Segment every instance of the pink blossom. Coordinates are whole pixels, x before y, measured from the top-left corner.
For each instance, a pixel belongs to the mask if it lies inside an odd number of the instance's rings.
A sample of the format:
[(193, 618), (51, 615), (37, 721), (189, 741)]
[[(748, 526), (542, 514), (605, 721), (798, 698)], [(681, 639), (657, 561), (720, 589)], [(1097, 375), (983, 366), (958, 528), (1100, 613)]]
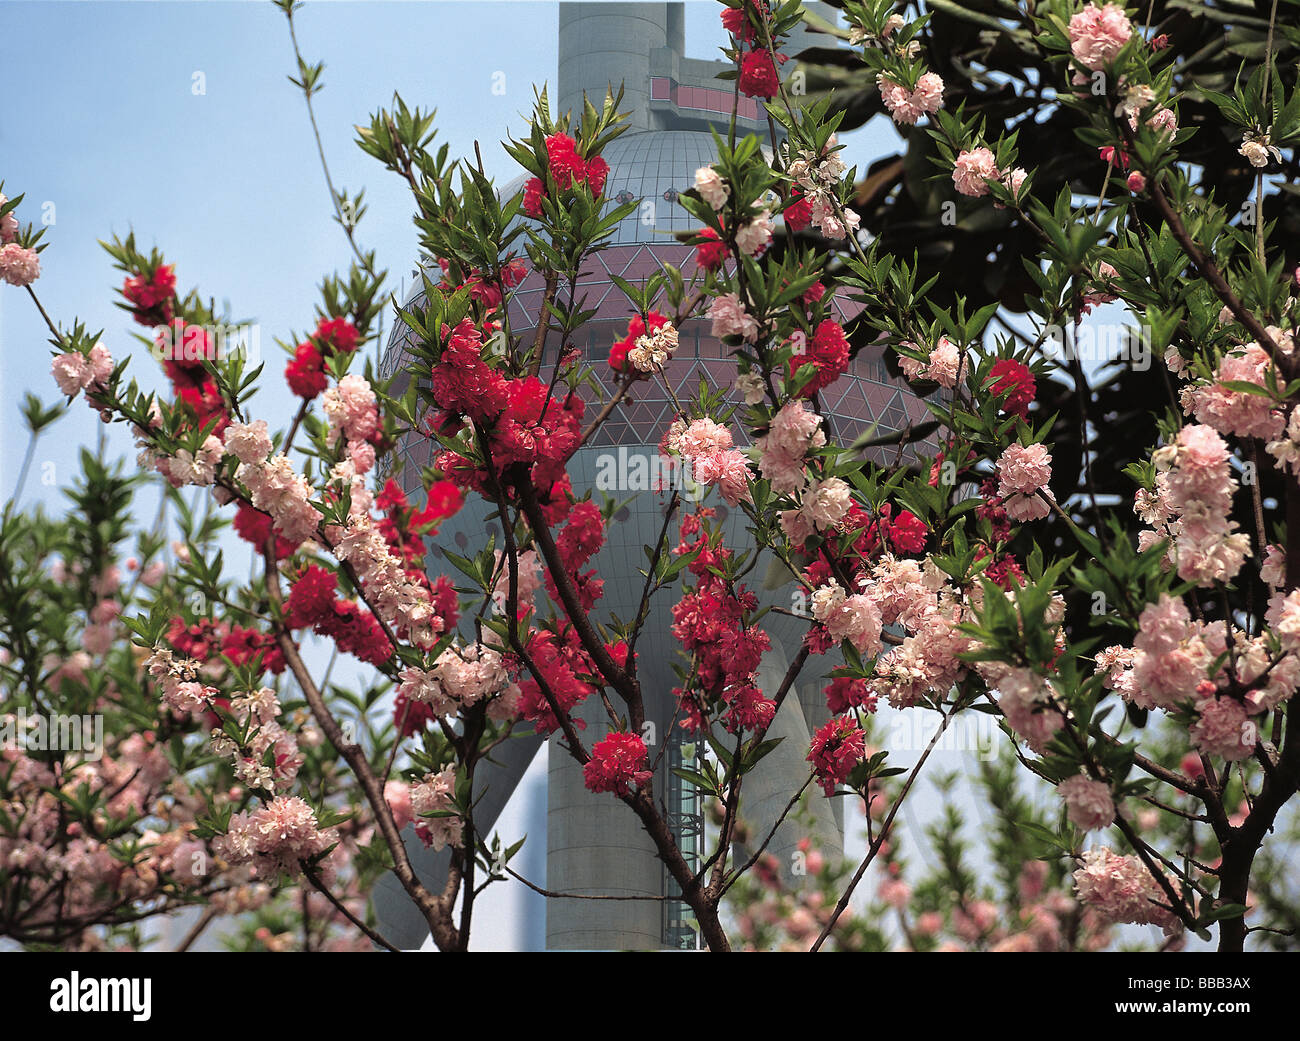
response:
[(1051, 476), (1051, 455), (1043, 444), (1024, 445), (1013, 444), (1004, 451), (996, 465), (999, 478), (998, 494), (1009, 517), (1017, 521), (1031, 521), (1047, 516), (1050, 512), (1050, 504), (1036, 493), (1043, 489), (1050, 498), (1047, 486)]
[(996, 683), (999, 693), (998, 704), (1010, 725), (1033, 749), (1041, 754), (1055, 734), (1063, 726), (1063, 718), (1057, 707), (1050, 684), (1029, 669), (1012, 668), (1006, 670)]
[(1279, 591), (1271, 597), (1265, 617), (1267, 622), (1277, 637), (1284, 652), (1295, 654), (1300, 653), (1300, 590), (1292, 590), (1284, 595)]
[[(928, 359), (918, 358), (900, 351), (898, 356), (899, 364), (907, 378), (914, 381), (922, 377), (923, 372), (928, 364)], [(912, 341), (902, 341), (899, 346), (911, 351), (920, 351), (920, 347)]]
[(857, 594), (846, 597), (827, 613), (823, 624), (832, 637), (837, 641), (848, 639), (861, 654), (868, 657), (877, 655), (882, 647), (881, 637), (882, 625), (879, 607), (866, 595)]
[(805, 458), (809, 450), (824, 447), (827, 438), (821, 428), (822, 417), (809, 410), (802, 398), (788, 403), (773, 417), (767, 434), (756, 441), (755, 446), (759, 454), (759, 469), (778, 494), (793, 494), (802, 490), (807, 480)]
[(1115, 818), (1115, 807), (1108, 784), (1092, 779), (1083, 774), (1076, 774), (1058, 784), (1058, 793), (1066, 803), (1069, 820), (1084, 831), (1100, 830), (1109, 826)]
[(1259, 344), (1252, 342), (1227, 353), (1219, 364), (1215, 382), (1200, 387), (1190, 386), (1184, 388), (1180, 396), (1184, 410), (1193, 415), (1199, 423), (1208, 425), (1221, 433), (1268, 441), (1277, 439), (1284, 429), (1285, 421), (1281, 411), (1269, 397), (1232, 390), (1222, 385), (1230, 381), (1252, 383), (1262, 388), (1267, 386), (1267, 374), (1273, 364), (1268, 354)]
[[(516, 554), (516, 594), (518, 607), (522, 611), (530, 611), (534, 609), (536, 591), (542, 586), (541, 567), (536, 550), (530, 549)], [(493, 600), (499, 612), (505, 612), (509, 593), (510, 578), (508, 561), (503, 562), (502, 558), (506, 555), (500, 550), (495, 550), (496, 572), (499, 576), (493, 589)]]
[(953, 389), (960, 378), (962, 358), (960, 350), (955, 343), (943, 335), (931, 354), (925, 369), (925, 376), (947, 389)]
[(1002, 182), (1015, 200), (1019, 201), (1020, 196), (1023, 185), (1028, 176), (1027, 171), (1019, 167), (1015, 167), (1003, 175)]
[(179, 884), (187, 888), (199, 885), (207, 872), (208, 856), (206, 844), (196, 839), (189, 839), (179, 843), (171, 854), (172, 872)]
[(921, 116), (939, 111), (942, 104), (943, 80), (934, 72), (926, 72), (918, 79), (915, 90), (909, 91), (883, 73), (878, 74), (877, 81), (883, 103), (898, 124), (914, 125)]
[(252, 860), (260, 873), (272, 875), (281, 871), (297, 875), (301, 861), (315, 857), (337, 842), (337, 834), (331, 828), (321, 832), (314, 812), (304, 800), (295, 796), (279, 796), (252, 814), (240, 813), (231, 818), (228, 834), (214, 840), (214, 853), (235, 864)]
[(303, 477), (294, 471), (292, 464), (286, 455), (281, 453), (266, 461), (241, 464), (236, 471), (235, 477), (248, 488), (254, 506), (272, 517), (275, 529), (292, 543), (315, 538), (322, 515), (311, 504), (312, 489)]
[(677, 437), (676, 450), (688, 458), (730, 450), (734, 447), (733, 436), (727, 428), (706, 417), (692, 421)]
[(754, 318), (748, 314), (736, 293), (729, 293), (715, 297), (710, 307), (709, 316), (712, 320), (712, 335), (719, 338), (727, 336), (738, 336), (748, 342), (753, 342), (758, 336), (758, 325)]
[(803, 513), (816, 529), (823, 530), (835, 526), (846, 514), (852, 502), (851, 489), (842, 478), (832, 477), (819, 482), (813, 482), (803, 496)]
[(376, 397), (368, 382), (362, 377), (355, 374), (347, 374), (335, 386), (326, 391), (322, 401), (322, 407), (330, 421), (329, 444), (333, 446), (341, 435), (347, 441), (364, 441), (369, 439), (379, 430), (379, 420)]
[(96, 343), (86, 355), (75, 352), (70, 352), (57, 356), (52, 363), (52, 374), (62, 393), (73, 398), (83, 390), (89, 391), (101, 388), (106, 384), (112, 373), (113, 363), (111, 355), (101, 343)]
[(357, 475), (363, 475), (373, 469), (376, 461), (376, 453), (375, 446), (367, 441), (349, 440), (346, 445), (345, 456), (352, 464)]
[(1081, 64), (1094, 71), (1102, 69), (1112, 61), (1132, 35), (1131, 24), (1120, 6), (1109, 2), (1101, 8), (1090, 2), (1085, 8), (1070, 19), (1068, 30), (1073, 55)]
[(937, 935), (943, 927), (944, 921), (942, 914), (934, 911), (928, 911), (921, 914), (917, 917), (915, 928), (919, 934), (927, 936)]
[(507, 685), (509, 680), (500, 652), (480, 642), (460, 648), (449, 647), (437, 658), (432, 673), (445, 695), (460, 705), (471, 706), (495, 694)]
[[(13, 242), (17, 235), (19, 227), (17, 219), (12, 210), (0, 217), (0, 243), (7, 244)], [(8, 198), (0, 192), (0, 208), (9, 202)]]
[(1209, 648), (1191, 624), (1188, 609), (1180, 598), (1162, 594), (1158, 601), (1145, 607), (1138, 620), (1139, 632), (1135, 639), (1132, 659), (1132, 685), (1117, 687), (1122, 695), (1141, 707), (1170, 707), (1193, 696), (1199, 683), (1205, 679), (1206, 670), (1212, 658)]
[[(437, 851), (449, 845), (455, 846), (460, 843), (463, 831), (463, 820), (453, 812), (456, 779), (454, 767), (449, 765), (438, 772), (426, 774), (423, 780), (413, 786), (410, 791), (411, 810), (418, 819), (415, 830), (425, 845)], [(444, 816), (427, 816), (431, 814), (452, 814)]]
[(1283, 436), (1266, 444), (1266, 449), (1274, 458), (1278, 467), (1284, 471), (1288, 470), (1300, 476), (1300, 408), (1293, 407)]
[(715, 211), (721, 210), (730, 195), (730, 186), (712, 166), (697, 169), (695, 173), (695, 187), (703, 199)]
[(778, 518), (782, 531), (793, 544), (801, 547), (814, 532), (814, 528), (801, 509), (781, 510)]
[(156, 469), (175, 487), (190, 485), (203, 487), (213, 484), (217, 467), (224, 453), (222, 442), (215, 435), (208, 435), (197, 450), (178, 449), (173, 456), (158, 456), (155, 460)]
[(860, 224), (860, 215), (846, 207), (841, 209), (828, 198), (826, 192), (818, 192), (813, 199), (810, 214), (810, 221), (826, 237), (833, 240), (843, 240), (851, 233), (856, 232)]
[(1284, 550), (1276, 544), (1267, 546), (1266, 557), (1261, 569), (1261, 577), (1264, 582), (1275, 589), (1280, 587), (1284, 584), (1286, 571), (1286, 555)]
[(258, 419), (250, 423), (230, 422), (223, 435), (226, 450), (242, 463), (256, 464), (265, 461), (273, 449), (271, 437), (265, 420)]
[(106, 347), (101, 342), (97, 342), (92, 347), (88, 355), (88, 361), (91, 372), (90, 390), (101, 388), (106, 385), (111, 376), (114, 367), (112, 356)]
[(913, 560), (900, 560), (887, 554), (874, 565), (871, 572), (873, 581), (866, 587), (866, 592), (879, 606), (885, 624), (891, 625), (897, 622), (904, 625), (911, 631), (915, 631), (929, 614), (938, 610), (938, 597), (923, 573), (920, 562)]
[[(1171, 556), (1177, 559), (1179, 577), (1206, 586), (1235, 577), (1250, 549), (1249, 538), (1235, 530), (1238, 524), (1230, 518), (1235, 482), (1225, 441), (1209, 426), (1190, 424), (1181, 430), (1176, 441), (1157, 450), (1152, 457), (1157, 471), (1157, 509), (1148, 510), (1157, 526), (1153, 536), (1172, 538)], [(1167, 511), (1169, 518), (1166, 524), (1162, 518)]]
[(403, 560), (391, 551), (384, 536), (366, 513), (350, 516), (338, 537), (334, 552), (340, 561), (351, 563), (376, 613), (402, 636), (424, 649), (432, 649), (445, 627), (445, 622), (435, 611), (431, 590), (407, 572)]
[(1156, 903), (1167, 904), (1169, 899), (1163, 888), (1136, 856), (1120, 856), (1107, 847), (1084, 851), (1080, 859), (1081, 865), (1074, 873), (1074, 881), (1080, 900), (1091, 907), (1110, 923), (1158, 924), (1168, 933), (1176, 931), (1179, 924), (1171, 912)]
[(773, 227), (770, 211), (764, 209), (759, 215), (738, 228), (735, 236), (737, 249), (749, 256), (754, 257), (761, 253), (772, 241)]
[(76, 352), (70, 352), (57, 356), (52, 363), (52, 374), (61, 392), (68, 397), (75, 397), (90, 384), (92, 373), (86, 357)]
[(396, 780), (389, 780), (384, 787), (384, 797), (399, 830), (404, 828), (413, 821), (414, 817), (411, 798), (411, 786), (404, 781)]
[(744, 501), (752, 501), (748, 483), (753, 476), (744, 455), (735, 449), (703, 454), (695, 456), (693, 475), (696, 481), (705, 485), (717, 485), (727, 503), (733, 507)]
[(1258, 740), (1257, 726), (1249, 721), (1244, 704), (1228, 697), (1217, 698), (1212, 696), (1196, 703), (1197, 718), (1188, 735), (1192, 740), (1192, 748), (1210, 755), (1221, 755), (1230, 763), (1250, 757)]
[(877, 897), (885, 904), (896, 909), (905, 909), (911, 897), (911, 888), (904, 880), (887, 878), (881, 881), (877, 889)]
[(964, 195), (972, 197), (980, 197), (989, 194), (989, 181), (998, 181), (1001, 177), (993, 154), (987, 147), (980, 147), (972, 150), (962, 151), (956, 159), (952, 178), (957, 191)]
[(30, 285), (39, 278), (40, 272), (39, 256), (34, 249), (20, 246), (14, 242), (10, 242), (0, 247), (0, 279), (16, 287), (24, 287)]

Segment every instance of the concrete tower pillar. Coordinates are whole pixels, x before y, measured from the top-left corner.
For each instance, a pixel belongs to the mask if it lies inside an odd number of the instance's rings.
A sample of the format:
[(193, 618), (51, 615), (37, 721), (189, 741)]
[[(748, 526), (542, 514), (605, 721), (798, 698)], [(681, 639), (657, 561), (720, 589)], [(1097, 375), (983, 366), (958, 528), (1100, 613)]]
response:
[(558, 89), (555, 96), (558, 112), (581, 113), (585, 90), (599, 108), (605, 88), (624, 86), (623, 110), (629, 113), (628, 127), (631, 132), (650, 129), (650, 63), (652, 50), (669, 46), (684, 47), (684, 24), (680, 10), (670, 17), (670, 9), (682, 6), (669, 3), (568, 2), (559, 4), (559, 54)]
[[(548, 748), (547, 888), (569, 893), (589, 895), (645, 896), (647, 900), (601, 901), (553, 899), (548, 903), (546, 929), (548, 950), (642, 950), (662, 947), (662, 901), (664, 871), (653, 843), (634, 814), (611, 793), (594, 794), (586, 789), (582, 770), (554, 737)], [(600, 698), (591, 697), (574, 714), (588, 723), (581, 738), (589, 747), (606, 735), (610, 727)]]

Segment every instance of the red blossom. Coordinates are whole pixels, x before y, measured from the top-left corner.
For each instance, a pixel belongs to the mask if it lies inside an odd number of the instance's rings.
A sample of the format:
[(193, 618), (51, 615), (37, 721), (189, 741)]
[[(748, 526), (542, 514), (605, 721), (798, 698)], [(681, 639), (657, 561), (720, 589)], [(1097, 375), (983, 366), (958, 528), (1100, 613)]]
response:
[(993, 380), (990, 390), (993, 396), (1007, 395), (1001, 406), (1001, 411), (1018, 416), (1023, 419), (1027, 418), (1029, 406), (1036, 394), (1036, 381), (1029, 367), (1023, 363), (1014, 359), (1002, 359), (994, 363), (988, 377)]
[[(261, 550), (265, 547), (272, 532), (273, 521), (269, 515), (240, 500), (233, 523), (233, 528), (240, 538)], [(277, 561), (292, 556), (296, 545), (277, 533), (275, 553)]]
[(836, 715), (847, 713), (850, 709), (859, 708), (869, 712), (875, 712), (877, 697), (870, 692), (865, 679), (848, 677), (835, 677), (825, 689), (825, 693), (829, 710)]
[(405, 738), (423, 732), (438, 718), (429, 704), (408, 699), (406, 695), (399, 692), (394, 698), (394, 724), (401, 736)]
[(593, 195), (599, 197), (602, 193), (609, 170), (608, 163), (600, 156), (596, 156), (588, 160), (586, 166), (586, 179)]
[(122, 291), (123, 295), (131, 305), (134, 321), (145, 326), (171, 322), (173, 313), (176, 281), (173, 265), (161, 265), (150, 275), (139, 273), (128, 276), (125, 280)]
[(329, 319), (322, 317), (319, 321), (314, 337), (325, 353), (349, 353), (355, 350), (359, 341), (359, 333), (355, 326), (346, 318), (340, 317)]
[(444, 334), (448, 339), (438, 363), (432, 370), (432, 390), (435, 402), (448, 412), (464, 415), (480, 421), (495, 419), (506, 407), (508, 396), (506, 381), (502, 375), (489, 367), (481, 357), (482, 333), (467, 317), (449, 334), (444, 328)]
[(696, 260), (698, 266), (708, 271), (714, 271), (720, 268), (725, 262), (729, 254), (728, 247), (713, 228), (704, 228), (697, 233), (704, 240), (696, 245)]
[(846, 782), (852, 770), (865, 757), (865, 735), (851, 715), (834, 717), (818, 730), (812, 741), (807, 761), (813, 764), (815, 776), (827, 796), (831, 796), (838, 784)]
[(790, 200), (782, 213), (787, 228), (795, 232), (802, 231), (810, 225), (812, 214), (812, 204), (797, 189), (791, 191)]
[(568, 189), (585, 179), (586, 167), (582, 158), (578, 153), (576, 143), (568, 134), (556, 133), (547, 137), (545, 141), (551, 178), (560, 190)]
[(613, 732), (592, 747), (592, 758), (583, 766), (584, 782), (589, 790), (596, 793), (613, 792), (621, 796), (629, 795), (632, 785), (640, 787), (650, 780), (653, 775), (651, 771), (644, 769), (647, 753), (646, 746), (639, 736), (627, 733)]
[(278, 675), (285, 669), (286, 663), (282, 652), (272, 636), (254, 629), (231, 625), (230, 630), (221, 645), (221, 653), (239, 666), (247, 666), (255, 663), (259, 664), (262, 670)]
[(323, 360), (315, 345), (308, 340), (298, 345), (294, 356), (286, 365), (285, 376), (288, 386), (295, 395), (310, 400), (325, 390), (328, 384), (328, 379), (324, 369)]
[[(770, 53), (765, 50), (752, 50), (742, 58), (739, 80), (739, 91), (749, 97), (760, 97), (771, 100), (779, 91), (779, 78), (775, 64)], [(777, 55), (783, 63), (787, 56)]]
[(799, 397), (811, 397), (819, 391), (834, 382), (847, 370), (850, 350), (843, 328), (832, 319), (827, 318), (819, 324), (804, 354), (794, 354), (789, 363), (789, 372), (792, 379), (802, 366), (810, 363), (816, 368), (812, 379), (797, 392)]
[(928, 532), (924, 524), (909, 511), (904, 510), (889, 524), (888, 537), (895, 550), (901, 553), (920, 553), (924, 550)]
[(1114, 146), (1105, 146), (1098, 149), (1099, 157), (1109, 164), (1114, 165), (1117, 157), (1121, 166), (1127, 170), (1130, 161), (1127, 152), (1121, 148), (1117, 150)]
[(525, 185), (522, 206), (525, 215), (532, 218), (540, 218), (543, 212), (541, 200), (545, 197), (545, 186), (539, 178), (529, 178)]

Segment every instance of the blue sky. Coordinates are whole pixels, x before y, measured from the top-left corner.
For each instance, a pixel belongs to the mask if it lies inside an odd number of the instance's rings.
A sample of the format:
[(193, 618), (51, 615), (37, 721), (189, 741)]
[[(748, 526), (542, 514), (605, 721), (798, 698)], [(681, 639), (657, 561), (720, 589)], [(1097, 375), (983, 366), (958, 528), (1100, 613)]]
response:
[[(112, 302), (121, 279), (96, 241), (133, 230), (143, 248), (157, 244), (175, 264), (180, 284), (229, 303), (234, 316), (260, 322), (263, 350), (278, 378), (266, 380), (264, 410), (288, 403), (273, 342), (309, 325), (320, 277), (350, 259), (345, 239), (333, 222), (301, 95), (285, 79), (294, 66), (284, 18), (270, 3), (3, 3), (0, 8), (8, 40), (48, 41), (48, 45), (11, 48), (6, 72), (28, 89), (0, 111), (0, 175), (10, 196), (26, 192), (19, 219), (37, 221), (54, 205), (37, 290), (48, 311), (62, 321), (77, 316), (99, 329), (116, 358), (131, 349), (131, 322)], [(396, 277), (408, 272), (417, 241), (401, 184), (353, 145), (353, 127), (400, 92), (412, 104), (439, 108), (439, 135), (461, 154), (479, 134), (492, 172), (514, 174), (496, 142), (518, 127), (531, 99), (531, 84), (555, 75), (555, 5), (551, 3), (311, 3), (298, 14), (300, 40), (308, 60), (326, 61), (325, 88), (317, 100), (324, 143), (338, 186), (368, 189), (372, 209), (358, 232)], [(0, 298), (4, 382), (0, 405), (7, 418), (27, 388), (52, 397), (44, 329), (25, 295), (8, 289)], [(96, 421), (85, 409), (75, 409), (37, 456), (67, 475), (75, 444), (94, 438)], [(12, 424), (6, 424), (0, 488), (12, 489), (21, 448)], [(141, 379), (156, 379), (155, 366), (143, 354), (130, 370)], [(496, 70), (506, 73), (506, 94), (493, 95), (490, 79)]]

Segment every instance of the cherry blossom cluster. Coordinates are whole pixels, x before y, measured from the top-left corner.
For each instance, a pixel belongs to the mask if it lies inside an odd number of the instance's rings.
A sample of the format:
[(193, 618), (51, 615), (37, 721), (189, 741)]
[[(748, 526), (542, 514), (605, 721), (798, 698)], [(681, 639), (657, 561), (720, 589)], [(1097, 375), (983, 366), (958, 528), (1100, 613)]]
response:
[(678, 346), (678, 331), (667, 318), (657, 312), (651, 311), (643, 319), (639, 314), (630, 319), (627, 337), (613, 344), (609, 357), (610, 368), (619, 373), (631, 372), (644, 377), (661, 370), (672, 357)]
[(829, 240), (842, 240), (858, 231), (860, 215), (839, 203), (838, 191), (847, 169), (840, 155), (841, 147), (835, 135), (831, 134), (820, 151), (801, 149), (785, 156), (785, 170), (798, 194), (796, 211), (793, 215), (788, 207), (784, 212), (787, 225), (796, 231), (810, 224)]
[(621, 797), (628, 796), (633, 787), (640, 787), (651, 779), (653, 773), (645, 767), (648, 751), (643, 740), (635, 734), (614, 731), (592, 746), (591, 757), (583, 767), (584, 783), (589, 790), (596, 793), (611, 792)]
[[(787, 56), (774, 51), (778, 45), (771, 35), (771, 11), (767, 0), (741, 0), (739, 6), (725, 7), (721, 15), (723, 26), (731, 35), (736, 46), (739, 63), (739, 91), (749, 97), (773, 98), (778, 92), (780, 80), (778, 66), (787, 60)], [(768, 51), (769, 42), (774, 50)]]
[[(601, 197), (609, 170), (607, 162), (598, 154), (585, 158), (581, 155), (576, 141), (567, 134), (559, 132), (546, 136), (545, 143), (549, 180), (559, 192), (567, 192), (584, 183), (595, 197)], [(528, 180), (524, 188), (523, 211), (528, 217), (539, 218), (543, 215), (542, 200), (548, 196), (547, 185), (541, 178), (533, 177)]]
[(335, 829), (320, 829), (315, 811), (299, 796), (278, 796), (252, 812), (238, 812), (231, 817), (227, 833), (213, 840), (213, 850), (220, 857), (234, 864), (249, 863), (256, 877), (274, 880), (282, 873), (294, 876), (300, 874), (303, 862), (313, 863), (339, 841)]
[(436, 851), (449, 846), (456, 847), (461, 841), (465, 821), (454, 811), (456, 776), (454, 766), (448, 766), (437, 772), (427, 774), (409, 789), (409, 800), (410, 810), (417, 819), (415, 829), (422, 842)]
[(360, 342), (357, 328), (345, 317), (328, 318), (320, 317), (314, 334), (299, 344), (285, 370), (286, 382), (295, 395), (310, 400), (326, 390), (329, 380), (325, 362), (337, 356), (345, 356), (355, 351)]
[[(0, 280), (16, 287), (29, 287), (40, 277), (39, 249), (23, 245), (17, 241), (19, 233), (19, 225), (14, 209), (10, 208), (0, 216)], [(10, 200), (0, 192), (0, 208), (4, 208)]]
[(962, 151), (956, 158), (952, 176), (953, 184), (959, 193), (968, 197), (977, 198), (989, 195), (991, 183), (999, 183), (1005, 186), (1014, 198), (1019, 196), (1028, 173), (1022, 168), (1017, 167), (1004, 171), (998, 169), (996, 156), (989, 148), (982, 146)]
[(1193, 424), (1183, 427), (1174, 442), (1157, 450), (1152, 457), (1156, 472), (1153, 490), (1140, 489), (1135, 496), (1135, 512), (1154, 528), (1140, 533), (1139, 548), (1147, 548), (1167, 539), (1171, 542), (1167, 557), (1170, 564), (1176, 564), (1179, 577), (1206, 587), (1233, 579), (1251, 552), (1249, 537), (1235, 530), (1238, 524), (1230, 517), (1236, 481), (1232, 474), (1231, 455), (1224, 439), (1207, 425)]
[(516, 714), (520, 691), (512, 681), (500, 651), (481, 643), (462, 647), (449, 647), (440, 654), (429, 670), (410, 665), (402, 671), (399, 693), (410, 700), (427, 705), (434, 716), (453, 717), (462, 710), (487, 700), (489, 717), (504, 720)]
[(1168, 909), (1168, 896), (1146, 866), (1135, 856), (1121, 855), (1106, 847), (1083, 851), (1080, 866), (1074, 876), (1079, 898), (1110, 922), (1159, 925), (1167, 934), (1177, 931), (1180, 925), (1177, 919)]
[(731, 733), (767, 728), (775, 714), (776, 704), (759, 686), (757, 675), (764, 653), (771, 648), (770, 636), (747, 619), (758, 607), (757, 597), (743, 585), (734, 586), (715, 571), (725, 567), (733, 555), (709, 531), (708, 524), (715, 512), (706, 506), (682, 517), (677, 555), (690, 557), (687, 569), (697, 582), (672, 608), (672, 634), (692, 661), (692, 684), (673, 689), (682, 713), (681, 726), (688, 731), (704, 730), (718, 715)]
[(665, 435), (660, 449), (667, 455), (679, 457), (688, 465), (693, 479), (706, 487), (715, 486), (730, 506), (751, 501), (749, 483), (753, 476), (745, 455), (735, 447), (733, 435), (727, 428), (708, 418), (687, 421), (676, 419)]

